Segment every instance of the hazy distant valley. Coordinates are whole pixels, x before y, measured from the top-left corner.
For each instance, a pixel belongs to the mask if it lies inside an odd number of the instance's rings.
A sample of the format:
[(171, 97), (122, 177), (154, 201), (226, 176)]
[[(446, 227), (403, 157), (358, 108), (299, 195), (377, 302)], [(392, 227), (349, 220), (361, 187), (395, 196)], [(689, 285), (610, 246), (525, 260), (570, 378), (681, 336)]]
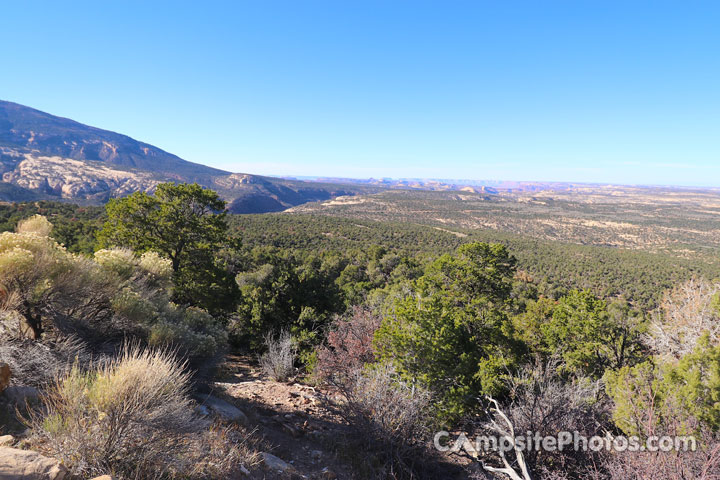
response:
[(9, 102), (0, 102), (0, 199), (5, 201), (58, 200), (96, 204), (137, 191), (152, 192), (159, 183), (167, 181), (195, 182), (218, 191), (227, 202), (230, 213), (297, 212), (344, 217), (424, 224), (450, 230), (492, 229), (526, 235), (540, 239), (670, 253), (678, 256), (714, 254), (720, 246), (720, 189), (708, 189), (617, 186), (546, 182), (422, 179), (354, 179), (325, 177), (277, 178), (241, 173), (232, 173), (187, 161), (153, 146), (116, 133), (98, 129)]
[(417, 223), (460, 232), (475, 229), (493, 229), (517, 233), (543, 239), (592, 245), (639, 249), (654, 252), (665, 252), (680, 256), (714, 254), (720, 246), (720, 191), (711, 189), (690, 189), (674, 188), (573, 185), (564, 188), (538, 191), (507, 191), (494, 194), (481, 194), (459, 191), (387, 191), (375, 194), (340, 198), (297, 206), (287, 211), (354, 218)]

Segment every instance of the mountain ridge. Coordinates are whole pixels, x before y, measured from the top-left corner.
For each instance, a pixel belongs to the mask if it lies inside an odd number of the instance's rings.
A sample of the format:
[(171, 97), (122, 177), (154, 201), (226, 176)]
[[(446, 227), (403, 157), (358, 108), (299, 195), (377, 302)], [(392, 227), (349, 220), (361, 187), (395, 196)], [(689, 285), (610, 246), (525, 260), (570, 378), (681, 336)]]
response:
[(57, 199), (98, 203), (137, 191), (152, 192), (157, 184), (168, 181), (196, 183), (217, 190), (228, 203), (232, 213), (261, 213), (282, 210), (311, 201), (327, 200), (339, 196), (378, 191), (377, 187), (310, 182), (274, 178), (244, 173), (234, 173), (186, 160), (152, 145), (119, 133), (83, 124), (74, 120), (57, 116), (13, 102), (0, 100), (0, 174), (4, 184), (0, 192), (4, 201), (16, 201), (34, 199)]

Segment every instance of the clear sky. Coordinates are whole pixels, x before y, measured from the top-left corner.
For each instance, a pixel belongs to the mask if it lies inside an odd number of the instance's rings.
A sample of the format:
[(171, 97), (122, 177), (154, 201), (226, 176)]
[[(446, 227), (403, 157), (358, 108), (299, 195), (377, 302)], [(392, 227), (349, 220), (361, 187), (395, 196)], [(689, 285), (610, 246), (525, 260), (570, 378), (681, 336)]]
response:
[(675, 1), (451, 1), (260, 0), (251, 2), (3, 1), (0, 7), (0, 98), (125, 134), (194, 161), (234, 171), (263, 174), (368, 177), (418, 177), (702, 185), (720, 186), (720, 2)]

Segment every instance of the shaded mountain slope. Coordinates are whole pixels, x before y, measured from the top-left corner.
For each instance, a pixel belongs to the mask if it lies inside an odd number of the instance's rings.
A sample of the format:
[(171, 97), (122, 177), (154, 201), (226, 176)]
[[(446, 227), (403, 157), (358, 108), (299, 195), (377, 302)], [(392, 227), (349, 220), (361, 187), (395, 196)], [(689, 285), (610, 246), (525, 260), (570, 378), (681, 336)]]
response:
[(229, 172), (184, 160), (161, 149), (121, 134), (89, 126), (11, 102), (0, 101), (0, 172), (3, 182), (0, 186), (0, 201), (18, 201), (51, 198), (97, 203), (138, 191), (153, 191), (157, 184), (166, 181), (195, 182), (218, 191), (229, 203), (234, 213), (255, 213), (279, 211), (311, 201), (327, 200), (336, 196), (378, 191), (377, 187), (356, 186), (305, 182)]

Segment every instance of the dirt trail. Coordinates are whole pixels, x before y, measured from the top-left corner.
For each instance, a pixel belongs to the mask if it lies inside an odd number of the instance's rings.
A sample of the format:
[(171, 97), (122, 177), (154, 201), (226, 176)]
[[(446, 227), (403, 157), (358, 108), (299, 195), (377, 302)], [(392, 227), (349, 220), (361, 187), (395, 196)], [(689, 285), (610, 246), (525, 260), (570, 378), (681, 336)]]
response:
[(267, 451), (293, 467), (282, 473), (275, 469), (266, 467), (259, 478), (272, 479), (353, 479), (351, 469), (340, 461), (336, 453), (340, 438), (347, 433), (347, 427), (341, 418), (324, 408), (320, 397), (326, 393), (313, 387), (292, 381), (285, 383), (276, 382), (266, 377), (249, 358), (240, 356), (229, 356), (223, 366), (223, 372), (214, 384), (215, 394), (241, 409), (248, 417), (249, 427), (254, 429), (268, 447)]

